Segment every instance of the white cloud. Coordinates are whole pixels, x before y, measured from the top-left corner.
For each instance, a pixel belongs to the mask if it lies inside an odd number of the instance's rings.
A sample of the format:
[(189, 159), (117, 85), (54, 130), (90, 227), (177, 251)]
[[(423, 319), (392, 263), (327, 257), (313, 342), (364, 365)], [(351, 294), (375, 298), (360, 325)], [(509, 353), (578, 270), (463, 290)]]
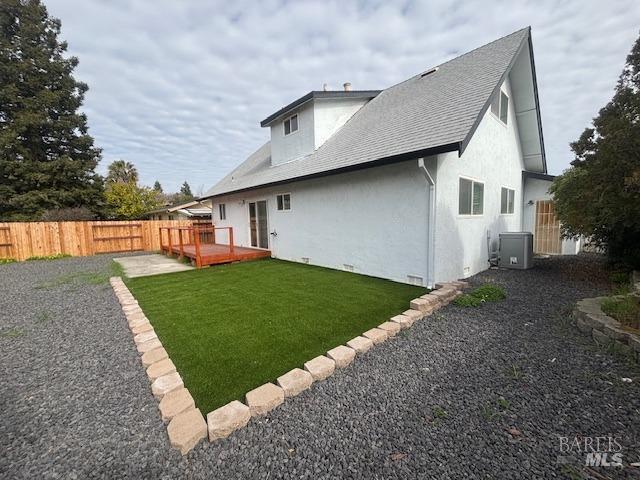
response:
[(63, 36), (80, 62), (75, 75), (90, 85), (84, 107), (89, 119), (90, 131), (103, 151), (102, 172), (113, 159), (124, 158), (137, 164), (142, 182), (150, 185), (158, 178), (166, 190), (176, 190), (185, 179), (196, 189), (201, 185), (208, 188), (266, 140), (269, 133), (258, 122), (282, 106), (326, 82), (335, 89), (348, 80), (358, 89), (382, 89), (432, 66), (530, 24), (532, 29), (549, 173), (560, 173), (572, 158), (567, 143), (576, 139), (610, 97), (625, 59), (638, 33), (639, 3), (634, 0), (615, 1), (514, 2), (450, 1), (429, 2), (261, 1), (210, 2), (205, 0), (185, 2), (145, 0), (121, 1), (86, 0), (82, 2), (45, 0), (51, 14), (61, 19)]

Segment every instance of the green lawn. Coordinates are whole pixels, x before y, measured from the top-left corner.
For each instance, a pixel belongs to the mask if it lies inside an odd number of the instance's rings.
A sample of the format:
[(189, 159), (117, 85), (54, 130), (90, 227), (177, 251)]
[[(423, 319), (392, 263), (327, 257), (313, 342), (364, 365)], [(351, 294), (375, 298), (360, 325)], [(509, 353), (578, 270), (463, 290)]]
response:
[(313, 358), (406, 310), (411, 299), (424, 294), (426, 289), (356, 274), (277, 260), (262, 260), (213, 267), (205, 269), (130, 279), (125, 282), (142, 307), (203, 414), (236, 399), (242, 400), (246, 392), (279, 376)]

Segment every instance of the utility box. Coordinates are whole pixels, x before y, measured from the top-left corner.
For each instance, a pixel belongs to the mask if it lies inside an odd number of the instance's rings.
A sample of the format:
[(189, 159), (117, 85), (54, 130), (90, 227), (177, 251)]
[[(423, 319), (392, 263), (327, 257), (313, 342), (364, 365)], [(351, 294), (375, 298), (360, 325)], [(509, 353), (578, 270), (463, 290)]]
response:
[(533, 267), (533, 234), (530, 232), (505, 232), (499, 234), (499, 265), (504, 268), (521, 269), (528, 269)]

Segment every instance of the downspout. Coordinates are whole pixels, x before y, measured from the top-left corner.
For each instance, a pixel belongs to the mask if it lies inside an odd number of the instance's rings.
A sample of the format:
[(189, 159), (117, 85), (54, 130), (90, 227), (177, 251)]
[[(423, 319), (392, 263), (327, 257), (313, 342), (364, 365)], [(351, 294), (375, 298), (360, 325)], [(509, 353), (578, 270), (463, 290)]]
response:
[(435, 227), (436, 211), (435, 198), (436, 194), (435, 189), (435, 182), (431, 174), (425, 164), (425, 159), (422, 157), (418, 159), (418, 168), (421, 169), (429, 185), (428, 192), (428, 198), (429, 204), (427, 220), (427, 287), (432, 289), (435, 285), (434, 271), (435, 251)]

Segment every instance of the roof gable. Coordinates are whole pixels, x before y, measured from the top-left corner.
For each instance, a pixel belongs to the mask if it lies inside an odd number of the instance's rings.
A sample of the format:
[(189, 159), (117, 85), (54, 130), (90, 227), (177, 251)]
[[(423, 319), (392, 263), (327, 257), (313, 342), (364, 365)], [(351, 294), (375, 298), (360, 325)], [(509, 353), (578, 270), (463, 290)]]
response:
[(420, 74), (384, 90), (358, 111), (348, 122), (313, 153), (299, 160), (277, 165), (270, 165), (268, 143), (249, 157), (247, 161), (209, 190), (205, 196), (213, 196), (270, 185), (326, 175), (448, 151), (463, 151), (489, 104), (492, 95), (500, 86), (531, 36), (528, 27), (444, 63), (427, 75)]

